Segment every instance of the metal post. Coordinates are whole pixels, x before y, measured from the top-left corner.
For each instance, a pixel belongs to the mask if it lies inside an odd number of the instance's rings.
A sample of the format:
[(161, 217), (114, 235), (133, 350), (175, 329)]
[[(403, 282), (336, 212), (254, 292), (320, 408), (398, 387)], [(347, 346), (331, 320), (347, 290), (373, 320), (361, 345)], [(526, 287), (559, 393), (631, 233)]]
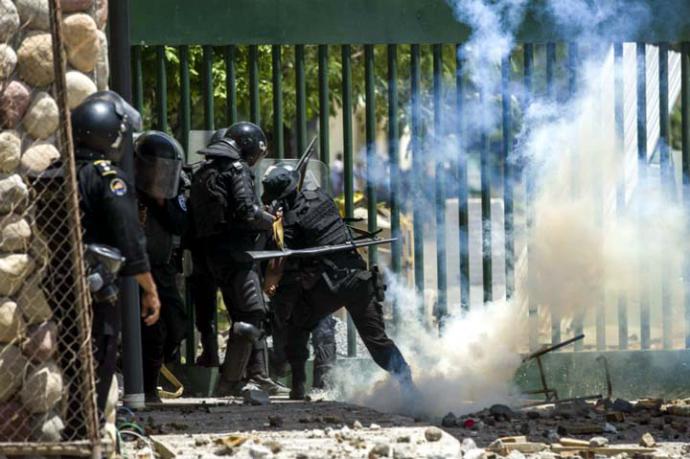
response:
[(209, 45), (205, 45), (203, 48), (203, 88), (204, 110), (204, 130), (214, 130), (214, 111), (213, 88), (212, 70), (213, 60), (213, 48)]
[[(438, 295), (436, 311), (436, 318), (440, 328), (442, 328), (444, 317), (448, 314), (447, 295), (447, 268), (446, 245), (446, 199), (445, 160), (441, 155), (437, 155), (435, 167), (435, 197), (436, 231), (437, 275), (437, 281)], [(440, 146), (444, 133), (442, 129), (442, 95), (443, 91), (442, 84), (442, 44), (434, 44), (433, 49), (433, 91), (434, 125), (434, 148)]]
[(133, 68), (134, 82), (133, 105), (141, 114), (143, 110), (143, 80), (142, 57), (142, 46), (132, 46), (133, 56)]
[(467, 153), (465, 147), (466, 143), (464, 139), (464, 77), (463, 66), (464, 60), (461, 56), (461, 45), (456, 45), (456, 111), (458, 118), (456, 122), (459, 143), (457, 171), (458, 191), (458, 219), (459, 241), (459, 262), (461, 298), (461, 311), (469, 311), (470, 303), (469, 244), (469, 220), (468, 197), (468, 168)]
[(259, 88), (258, 48), (258, 45), (250, 45), (248, 55), (249, 86), (250, 100), (250, 121), (258, 125), (260, 123), (260, 111)]
[[(621, 167), (623, 167), (625, 159), (624, 134), (624, 86), (623, 63), (623, 43), (614, 43), (614, 82), (615, 112), (616, 143), (616, 147), (620, 157)], [(618, 337), (619, 349), (623, 350), (628, 348), (628, 322), (627, 299), (624, 293), (620, 291), (617, 301), (618, 331)], [(625, 211), (626, 204), (625, 193), (625, 181), (622, 173), (617, 183), (616, 198), (616, 207), (618, 216), (622, 216)]]
[[(682, 176), (683, 204), (687, 210), (690, 205), (690, 43), (684, 42), (681, 46), (681, 86), (682, 90), (681, 99), (682, 125)], [(685, 339), (685, 347), (690, 349), (690, 257), (686, 252), (685, 256), (684, 277), (684, 305)], [(686, 228), (690, 228), (690, 219), (686, 221)]]
[[(376, 165), (376, 106), (374, 56), (374, 49), (373, 45), (365, 45), (365, 126), (366, 148), (366, 186), (368, 218), (368, 229), (371, 233), (377, 230), (377, 218), (376, 173), (375, 169)], [(369, 259), (369, 264), (373, 265), (377, 263), (377, 251), (375, 246), (371, 246), (368, 251)]]
[[(389, 178), (390, 186), (391, 236), (397, 239), (392, 243), (391, 250), (392, 258), (391, 262), (393, 273), (397, 275), (402, 271), (402, 247), (400, 221), (399, 194), (400, 196), (399, 143), (398, 118), (397, 59), (397, 45), (391, 44), (387, 49), (388, 83), (388, 153), (390, 168)], [(399, 305), (393, 302), (393, 323), (398, 325), (400, 318), (398, 309)]]
[[(637, 129), (638, 151), (638, 214), (640, 229), (643, 225), (639, 199), (646, 181), (647, 159), (647, 135), (646, 80), (646, 52), (645, 43), (637, 43)], [(647, 272), (644, 268), (645, 262), (640, 256), (639, 277), (640, 315), (640, 329), (641, 345), (642, 349), (649, 349), (650, 345), (650, 314), (649, 295), (647, 281)], [(641, 240), (644, 240), (644, 235), (641, 234)]]
[[(421, 137), (422, 137), (420, 88), (421, 84), (421, 74), (420, 45), (414, 43), (411, 47), (411, 66), (410, 70), (411, 80), (411, 105), (412, 139), (411, 137), (414, 182), (411, 194), (413, 199), (413, 223), (414, 255), (414, 275), (415, 287), (418, 295), (423, 296), (424, 284), (424, 208), (425, 171)], [(421, 310), (422, 317), (426, 317), (426, 309), (422, 299)]]
[(502, 100), (502, 143), (503, 183), (504, 215), (505, 263), (506, 289), (506, 299), (511, 298), (515, 288), (514, 265), (514, 233), (513, 235), (514, 221), (513, 184), (513, 176), (510, 156), (512, 149), (512, 121), (511, 104), (510, 81), (510, 73), (511, 67), (510, 56), (506, 56), (502, 61), (501, 70), (502, 78), (501, 82)]
[[(489, 140), (485, 124), (486, 116), (483, 112), (480, 116), (484, 117), (482, 124), (482, 131), (480, 135), (480, 169), (481, 191), (481, 216), (482, 220), (481, 224), (482, 232), (482, 275), (483, 301), (485, 304), (493, 300), (492, 227), (491, 196), (491, 173)], [(480, 91), (480, 107), (485, 107), (488, 102), (488, 95), (484, 91)]]
[[(344, 174), (345, 214), (346, 218), (352, 218), (354, 214), (354, 194), (353, 171), (353, 150), (352, 127), (352, 93), (351, 50), (350, 45), (342, 45), (341, 50), (342, 90), (343, 116), (343, 140)], [(356, 331), (350, 315), (348, 314), (347, 338), (348, 346), (348, 357), (354, 357), (357, 355), (357, 338)]]
[(274, 154), (279, 158), (284, 158), (284, 142), (283, 119), (282, 81), (281, 45), (272, 45), (272, 85), (273, 108), (273, 144)]
[(157, 62), (156, 71), (157, 81), (156, 88), (157, 126), (159, 130), (165, 132), (168, 130), (167, 109), (167, 82), (166, 67), (165, 46), (156, 46), (156, 56)]
[[(130, 408), (144, 408), (143, 371), (139, 290), (136, 281), (133, 277), (126, 277), (121, 280), (120, 306), (122, 311), (122, 354), (124, 386), (124, 394), (123, 403)], [(111, 88), (118, 93), (126, 100), (132, 102), (132, 89), (130, 60), (129, 21), (129, 2), (109, 2), (109, 44), (110, 61), (118, 65), (111, 65)], [(132, 180), (133, 178), (133, 159), (130, 153), (123, 160), (121, 166)], [(129, 144), (125, 151), (132, 152), (131, 145), (132, 139), (130, 135), (126, 140)]]
[(189, 59), (189, 48), (187, 45), (179, 46), (180, 66), (180, 81), (181, 89), (180, 112), (180, 136), (185, 153), (188, 159), (189, 152), (187, 151), (189, 147), (189, 133), (191, 129), (191, 107), (190, 84)]
[[(322, 162), (327, 165), (330, 165), (330, 152), (329, 123), (330, 115), (328, 65), (328, 45), (319, 45), (318, 50), (318, 59), (319, 63), (318, 68), (319, 90), (319, 123), (320, 157)], [(330, 190), (330, 178), (327, 178), (329, 184), (326, 188)]]
[(297, 156), (301, 155), (306, 147), (307, 128), (306, 123), (306, 99), (305, 64), (304, 45), (295, 45), (295, 67), (296, 101), (297, 135)]
[[(659, 111), (660, 133), (659, 149), (660, 157), (660, 173), (661, 185), (665, 199), (674, 200), (673, 189), (669, 154), (670, 138), (669, 103), (668, 70), (668, 43), (660, 43), (659, 48), (658, 64), (659, 68)], [(664, 349), (670, 349), (672, 345), (672, 316), (671, 291), (669, 283), (670, 273), (670, 268), (667, 263), (663, 263), (661, 268), (662, 324), (662, 340)]]
[(236, 76), (235, 53), (236, 49), (234, 45), (229, 45), (225, 47), (226, 84), (226, 117), (228, 126), (238, 121), (236, 86)]

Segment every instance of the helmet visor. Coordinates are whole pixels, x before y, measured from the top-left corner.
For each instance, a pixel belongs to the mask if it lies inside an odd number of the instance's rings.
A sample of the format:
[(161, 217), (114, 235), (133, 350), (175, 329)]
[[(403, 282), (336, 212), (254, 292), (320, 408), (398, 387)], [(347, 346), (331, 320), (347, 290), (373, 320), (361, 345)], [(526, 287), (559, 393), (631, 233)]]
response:
[(175, 159), (156, 157), (146, 157), (142, 155), (135, 155), (135, 182), (137, 189), (154, 198), (165, 199), (173, 198), (177, 195), (179, 186), (182, 163), (181, 159)]

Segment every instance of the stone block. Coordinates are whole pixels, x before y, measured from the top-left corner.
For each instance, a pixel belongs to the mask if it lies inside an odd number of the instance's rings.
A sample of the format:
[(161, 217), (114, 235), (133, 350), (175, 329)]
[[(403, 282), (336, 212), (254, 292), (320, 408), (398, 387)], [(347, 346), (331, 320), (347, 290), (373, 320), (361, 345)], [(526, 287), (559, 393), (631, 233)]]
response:
[(25, 368), (28, 362), (17, 346), (11, 345), (0, 346), (0, 402), (5, 402), (15, 395), (21, 386)]
[(56, 353), (58, 348), (57, 335), (58, 331), (56, 323), (52, 321), (49, 321), (29, 327), (27, 334), (27, 339), (23, 345), (23, 351), (26, 357), (35, 362), (45, 362), (51, 359)]
[(61, 5), (63, 13), (88, 12), (92, 8), (94, 4), (94, 0), (60, 0)]
[(47, 86), (54, 81), (52, 42), (51, 35), (46, 33), (42, 33), (27, 36), (22, 43), (18, 51), (18, 74), (22, 80), (35, 87), (42, 87)]
[(60, 400), (62, 396), (63, 388), (63, 383), (62, 374), (58, 366), (53, 362), (47, 362), (31, 367), (28, 371), (22, 387), (20, 391), (20, 396), (25, 409), (32, 414), (41, 413), (45, 413), (53, 409)]
[(44, 292), (41, 286), (40, 275), (36, 274), (28, 278), (20, 291), (16, 296), (17, 302), (24, 316), (26, 323), (30, 325), (37, 324), (45, 321), (51, 319), (53, 314)]
[(0, 0), (0, 42), (8, 42), (18, 31), (20, 23), (20, 18), (16, 6), (11, 0)]
[(22, 26), (26, 26), (31, 29), (48, 30), (50, 25), (49, 18), (49, 7), (48, 0), (16, 0), (15, 2), (18, 10)]
[(21, 139), (18, 132), (14, 130), (7, 130), (0, 132), (0, 173), (9, 173), (15, 170), (19, 164), (21, 156)]
[(15, 214), (10, 214), (0, 217), (0, 252), (26, 252), (29, 248), (32, 234), (30, 224), (23, 218)]
[(59, 442), (63, 431), (65, 427), (65, 425), (61, 417), (55, 412), (52, 411), (44, 414), (34, 416), (32, 424), (32, 440), (42, 442)]
[(20, 161), (20, 172), (27, 174), (39, 174), (44, 171), (54, 162), (59, 159), (60, 154), (56, 147), (50, 143), (46, 142), (36, 142), (24, 152)]
[(70, 109), (74, 109), (89, 95), (96, 92), (97, 88), (94, 82), (89, 77), (82, 73), (77, 71), (69, 71), (66, 75), (68, 105)]
[(96, 20), (98, 28), (102, 30), (106, 27), (107, 23), (108, 15), (108, 0), (95, 0), (96, 8), (94, 16)]
[(99, 46), (99, 54), (95, 71), (96, 83), (98, 90), (104, 90), (108, 89), (109, 71), (108, 43), (106, 34), (99, 30), (98, 33), (100, 45)]
[(21, 209), (26, 202), (29, 192), (28, 188), (22, 179), (18, 174), (13, 174), (3, 178), (0, 175), (0, 214), (7, 213), (15, 209)]
[(78, 13), (67, 17), (64, 21), (64, 29), (65, 45), (69, 62), (74, 68), (83, 72), (92, 72), (96, 66), (99, 55), (100, 42), (96, 23), (90, 15), (82, 13)]
[(19, 342), (20, 337), (24, 335), (26, 328), (21, 312), (16, 303), (8, 298), (0, 299), (0, 343), (14, 343)]
[(0, 126), (12, 129), (16, 128), (23, 117), (30, 104), (31, 96), (29, 87), (17, 80), (14, 80), (4, 84), (0, 84)]
[(34, 265), (33, 260), (26, 254), (0, 254), (0, 295), (5, 296), (12, 296), (20, 289), (24, 281), (32, 272)]
[(16, 67), (17, 63), (17, 57), (16, 53), (12, 47), (6, 44), (0, 44), (0, 80), (4, 80), (9, 78), (13, 73)]
[(55, 132), (58, 127), (59, 121), (59, 115), (58, 106), (55, 100), (46, 92), (39, 92), (34, 96), (33, 100), (26, 113), (23, 120), (23, 125), (27, 132), (35, 139), (45, 139), (51, 136)]

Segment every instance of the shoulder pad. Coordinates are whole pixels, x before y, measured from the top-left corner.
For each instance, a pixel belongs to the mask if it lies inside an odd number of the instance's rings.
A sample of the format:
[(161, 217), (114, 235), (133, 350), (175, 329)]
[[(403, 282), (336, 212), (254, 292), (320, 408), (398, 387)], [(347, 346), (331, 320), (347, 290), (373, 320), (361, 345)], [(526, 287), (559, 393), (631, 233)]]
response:
[(93, 162), (93, 163), (100, 175), (104, 177), (109, 176), (117, 176), (117, 172), (112, 166), (110, 161), (106, 160), (98, 160)]
[(238, 171), (242, 171), (243, 167), (242, 163), (240, 161), (236, 161), (232, 163), (232, 167), (236, 170)]

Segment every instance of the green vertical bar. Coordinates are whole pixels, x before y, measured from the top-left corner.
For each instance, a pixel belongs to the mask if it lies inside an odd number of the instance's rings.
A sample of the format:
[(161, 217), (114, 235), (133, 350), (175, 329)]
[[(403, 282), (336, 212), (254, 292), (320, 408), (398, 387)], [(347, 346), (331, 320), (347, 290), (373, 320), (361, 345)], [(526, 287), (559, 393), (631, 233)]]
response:
[(229, 45), (225, 47), (226, 84), (226, 123), (228, 126), (238, 121), (237, 106), (236, 84), (235, 45)]
[(205, 45), (203, 48), (203, 84), (204, 116), (204, 130), (214, 130), (214, 121), (213, 86), (212, 74), (213, 54), (213, 48), (209, 45)]
[(304, 45), (295, 45), (295, 66), (296, 88), (296, 105), (297, 127), (297, 157), (301, 155), (306, 147), (307, 128), (306, 123), (306, 101), (305, 64)]
[[(486, 303), (493, 301), (492, 228), (491, 197), (491, 171), (490, 158), (491, 152), (489, 146), (488, 135), (483, 128), (480, 137), (480, 176), (481, 184), (482, 250), (482, 272), (483, 302)], [(485, 107), (487, 103), (489, 95), (480, 90), (480, 107)], [(481, 113), (480, 116), (485, 117), (486, 113)]]
[(272, 81), (273, 85), (272, 89), (273, 103), (273, 132), (274, 154), (279, 158), (284, 158), (284, 142), (283, 117), (282, 82), (281, 45), (272, 45)]
[[(351, 50), (350, 45), (342, 45), (341, 50), (342, 88), (343, 120), (343, 139), (344, 173), (345, 216), (351, 219), (354, 215), (353, 151), (352, 126), (352, 91)], [(357, 336), (355, 328), (350, 315), (348, 313), (348, 325), (347, 330), (348, 352), (348, 357), (355, 357), (357, 353), (356, 342)]]
[[(659, 145), (661, 186), (666, 200), (673, 201), (673, 186), (671, 182), (673, 178), (670, 166), (669, 148), (670, 142), (669, 99), (668, 74), (668, 43), (659, 43), (659, 75), (659, 105), (660, 139)], [(662, 263), (662, 281), (661, 285), (662, 305), (662, 341), (664, 349), (670, 349), (672, 345), (672, 318), (671, 291), (669, 283), (670, 269), (668, 263)]]
[[(637, 43), (636, 53), (637, 59), (637, 130), (638, 152), (638, 185), (641, 189), (646, 182), (647, 160), (647, 135), (646, 80), (646, 52), (645, 43)], [(647, 271), (644, 267), (647, 262), (640, 257), (639, 262), (639, 273), (640, 279), (639, 283), (640, 295), (640, 328), (641, 345), (642, 349), (649, 349), (650, 345), (650, 315), (649, 294), (647, 284)], [(638, 214), (640, 228), (643, 224), (642, 220), (641, 209)]]
[(250, 121), (256, 124), (260, 124), (260, 112), (259, 89), (258, 49), (258, 45), (249, 45), (248, 56), (249, 90), (250, 98)]
[[(366, 148), (366, 185), (368, 220), (368, 230), (374, 233), (377, 229), (377, 208), (376, 185), (376, 114), (374, 54), (374, 49), (373, 45), (364, 45), (365, 57), (365, 126)], [(370, 246), (368, 252), (370, 265), (377, 264), (377, 250), (376, 246)]]
[[(447, 268), (446, 245), (446, 197), (445, 193), (446, 183), (444, 158), (440, 155), (436, 155), (435, 174), (435, 192), (437, 263), (437, 277), (438, 299), (436, 311), (438, 324), (442, 327), (444, 319), (448, 312), (447, 299)], [(435, 147), (441, 145), (444, 134), (442, 130), (442, 95), (443, 91), (442, 84), (442, 44), (435, 44), (432, 49), (433, 59), (433, 92), (434, 114), (434, 139)]]
[[(391, 44), (387, 49), (388, 85), (388, 153), (390, 168), (389, 181), (390, 179), (391, 233), (392, 237), (397, 239), (391, 244), (391, 252), (392, 258), (391, 262), (393, 273), (397, 275), (402, 271), (402, 246), (400, 222), (400, 211), (399, 204), (400, 186), (399, 153), (398, 95), (397, 80), (398, 76), (397, 65), (397, 45)], [(394, 302), (393, 307), (393, 322), (398, 325), (400, 318), (398, 309), (399, 305)]]
[(502, 61), (501, 70), (502, 116), (502, 158), (504, 214), (504, 234), (506, 293), (506, 299), (511, 298), (515, 288), (514, 265), (514, 236), (513, 232), (514, 224), (513, 179), (512, 168), (510, 158), (512, 147), (512, 125), (510, 79), (511, 65), (510, 56), (506, 56)]
[[(684, 42), (681, 46), (681, 87), (682, 141), (682, 172), (683, 182), (682, 186), (683, 194), (683, 203), (687, 208), (690, 204), (690, 43)], [(685, 347), (690, 349), (690, 256), (686, 251), (685, 255), (684, 284), (684, 301)], [(690, 219), (686, 223), (688, 230), (686, 233), (690, 233)]]
[(189, 48), (186, 44), (179, 47), (180, 65), (180, 83), (181, 89), (180, 112), (180, 136), (185, 153), (188, 159), (189, 137), (189, 133), (191, 129), (191, 111), (190, 88), (189, 55)]
[[(319, 45), (318, 50), (318, 62), (319, 98), (319, 112), (320, 156), (322, 162), (327, 165), (330, 165), (330, 149), (329, 126), (330, 113), (329, 94), (328, 49), (328, 45)], [(330, 185), (326, 189), (330, 189)]]
[[(614, 93), (615, 103), (614, 107), (616, 140), (616, 147), (620, 158), (621, 168), (625, 161), (624, 130), (624, 86), (623, 63), (623, 43), (614, 43)], [(628, 322), (627, 299), (624, 293), (620, 291), (617, 301), (618, 331), (618, 337), (619, 349), (623, 350), (628, 348)], [(625, 177), (621, 174), (617, 184), (616, 197), (616, 206), (618, 217), (624, 214), (626, 205), (625, 200)]]
[[(531, 102), (533, 95), (533, 70), (534, 50), (532, 44), (527, 43), (523, 45), (523, 83), (524, 90), (523, 101), (523, 110), (527, 110)], [(528, 231), (532, 230), (534, 223), (534, 196), (535, 192), (534, 173), (530, 168), (525, 168), (526, 178), (525, 176), (527, 227)], [(534, 351), (538, 346), (538, 308), (534, 301), (528, 298), (528, 316), (529, 338), (529, 348)], [(532, 249), (528, 244), (527, 250), (528, 264), (528, 276), (534, 276), (532, 261)]]
[(133, 58), (134, 62), (133, 67), (134, 79), (134, 90), (133, 97), (134, 107), (141, 113), (143, 113), (143, 81), (142, 58), (142, 46), (133, 46)]
[(156, 106), (157, 118), (157, 126), (160, 131), (167, 131), (168, 127), (167, 118), (167, 82), (166, 69), (165, 46), (156, 46), (157, 67), (157, 82), (156, 95), (157, 102)]
[(459, 142), (457, 170), (458, 190), (459, 263), (461, 311), (468, 311), (470, 306), (470, 276), (469, 253), (469, 216), (468, 199), (469, 195), (468, 186), (468, 166), (464, 126), (464, 59), (461, 55), (461, 45), (456, 45), (456, 109), (457, 117), (456, 126)]
[[(421, 107), (420, 92), (421, 87), (420, 50), (420, 45), (414, 43), (410, 48), (411, 56), (410, 72), (411, 78), (411, 90), (412, 154), (414, 181), (414, 189), (411, 194), (413, 199), (413, 212), (414, 278), (417, 294), (422, 296), (424, 289), (424, 239), (423, 235), (424, 229), (424, 206), (423, 201), (425, 185), (424, 177), (425, 163), (423, 156), (421, 137), (422, 133)], [(425, 305), (421, 304), (422, 317), (425, 317)]]

